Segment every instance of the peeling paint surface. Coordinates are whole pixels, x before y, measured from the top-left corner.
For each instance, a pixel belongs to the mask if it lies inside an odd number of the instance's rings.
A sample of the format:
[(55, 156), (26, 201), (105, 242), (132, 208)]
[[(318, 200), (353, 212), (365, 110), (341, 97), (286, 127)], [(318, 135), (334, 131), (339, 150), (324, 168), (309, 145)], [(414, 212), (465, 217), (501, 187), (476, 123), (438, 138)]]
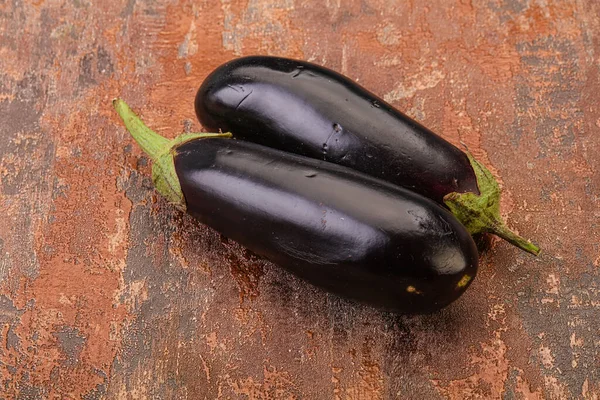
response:
[[(0, 343), (0, 399), (596, 399), (600, 397), (600, 68), (600, 3), (595, 0), (432, 0), (427, 2), (380, 0), (321, 1), (295, 0), (125, 0), (103, 1), (0, 1)], [(512, 229), (536, 241), (545, 251), (536, 259), (496, 239), (481, 257), (481, 272), (465, 295), (448, 309), (428, 316), (395, 316), (346, 301), (313, 288), (167, 205), (152, 189), (149, 163), (122, 127), (110, 104), (113, 97), (122, 96), (160, 133), (170, 137), (201, 129), (194, 116), (193, 98), (200, 83), (215, 67), (235, 56), (267, 53), (313, 61), (343, 72), (455, 144), (463, 143), (496, 175), (504, 191), (502, 211)]]

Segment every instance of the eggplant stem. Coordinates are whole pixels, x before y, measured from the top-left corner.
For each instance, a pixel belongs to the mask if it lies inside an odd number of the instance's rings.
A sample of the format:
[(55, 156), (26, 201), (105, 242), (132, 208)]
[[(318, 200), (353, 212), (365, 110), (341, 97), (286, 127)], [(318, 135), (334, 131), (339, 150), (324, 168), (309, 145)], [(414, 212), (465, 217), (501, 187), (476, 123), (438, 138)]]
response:
[(141, 148), (153, 161), (157, 161), (160, 156), (165, 150), (169, 144), (170, 140), (149, 129), (144, 123), (131, 109), (125, 101), (117, 98), (113, 100), (113, 106), (123, 121), (127, 129)]
[(123, 121), (128, 131), (146, 154), (153, 160), (152, 175), (153, 182), (158, 192), (166, 198), (172, 204), (185, 211), (186, 207), (185, 199), (183, 194), (175, 168), (174, 159), (177, 147), (187, 142), (198, 139), (219, 137), (222, 138), (228, 138), (232, 137), (231, 133), (185, 133), (171, 140), (160, 135), (149, 128), (131, 109), (122, 99), (113, 99), (113, 106)]
[(489, 232), (494, 234), (498, 236), (507, 241), (515, 246), (520, 248), (527, 252), (537, 256), (540, 254), (540, 248), (534, 244), (513, 232), (512, 232), (504, 223), (498, 226), (493, 226), (489, 228)]
[(497, 182), (491, 173), (484, 165), (480, 163), (467, 151), (466, 153), (476, 175), (480, 194), (470, 193), (459, 193), (455, 192), (448, 194), (444, 197), (444, 202), (450, 210), (468, 230), (473, 235), (478, 233), (487, 232), (494, 234), (523, 250), (537, 256), (540, 252), (539, 247), (510, 230), (500, 215), (500, 189)]

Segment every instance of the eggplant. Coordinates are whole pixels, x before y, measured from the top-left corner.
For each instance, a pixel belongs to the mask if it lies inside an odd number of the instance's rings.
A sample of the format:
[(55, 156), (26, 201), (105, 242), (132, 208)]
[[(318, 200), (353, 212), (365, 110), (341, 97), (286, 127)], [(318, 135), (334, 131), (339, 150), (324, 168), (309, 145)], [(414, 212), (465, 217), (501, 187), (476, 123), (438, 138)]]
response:
[(215, 131), (231, 132), (236, 137), (270, 147), (342, 165), (409, 189), (429, 198), (446, 207), (465, 225), (471, 234), (490, 232), (535, 255), (539, 253), (538, 247), (508, 229), (500, 215), (500, 189), (492, 174), (469, 154), (464, 152), (343, 75), (324, 67), (307, 62), (277, 57), (261, 56), (249, 56), (227, 62), (212, 72), (200, 86), (195, 99), (195, 112), (204, 129)]
[(168, 140), (149, 129), (122, 100), (114, 100), (114, 106), (131, 134), (153, 161), (153, 179), (156, 189), (173, 204), (189, 213), (199, 221), (308, 282), (332, 293), (379, 308), (399, 313), (426, 313), (438, 310), (454, 301), (466, 290), (476, 275), (478, 264), (477, 249), (469, 233), (450, 213), (431, 200), (408, 190), (345, 167), (248, 142), (229, 138), (231, 134), (185, 134), (173, 140)]

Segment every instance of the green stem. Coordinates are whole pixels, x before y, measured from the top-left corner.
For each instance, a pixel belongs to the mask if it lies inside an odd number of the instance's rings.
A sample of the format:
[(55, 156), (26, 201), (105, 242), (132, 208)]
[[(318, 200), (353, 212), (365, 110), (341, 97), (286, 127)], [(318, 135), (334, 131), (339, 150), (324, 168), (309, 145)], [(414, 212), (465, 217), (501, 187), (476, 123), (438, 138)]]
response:
[(501, 224), (503, 225), (492, 227), (490, 228), (490, 232), (498, 236), (507, 241), (515, 246), (520, 248), (528, 252), (537, 256), (540, 252), (540, 248), (534, 244), (520, 236), (511, 231), (505, 224)]
[(229, 133), (185, 133), (171, 140), (163, 137), (146, 126), (142, 120), (137, 116), (123, 100), (119, 99), (114, 99), (113, 104), (114, 108), (122, 119), (127, 129), (142, 149), (153, 160), (152, 173), (152, 178), (157, 191), (176, 206), (185, 211), (186, 207), (185, 199), (183, 194), (175, 168), (174, 161), (177, 147), (187, 142), (198, 139), (219, 137), (224, 138), (229, 138), (233, 135)]
[(113, 99), (113, 106), (122, 119), (127, 129), (145, 153), (155, 162), (161, 154), (167, 147), (169, 143), (168, 139), (163, 137), (150, 129), (144, 123), (131, 109), (123, 99)]
[(540, 249), (534, 244), (511, 231), (507, 226), (500, 215), (500, 190), (497, 182), (489, 170), (475, 159), (467, 151), (467, 155), (475, 173), (480, 194), (470, 193), (450, 193), (444, 197), (444, 202), (455, 216), (456, 216), (472, 235), (478, 233), (487, 232), (495, 234), (512, 244), (532, 254), (537, 255), (540, 253)]

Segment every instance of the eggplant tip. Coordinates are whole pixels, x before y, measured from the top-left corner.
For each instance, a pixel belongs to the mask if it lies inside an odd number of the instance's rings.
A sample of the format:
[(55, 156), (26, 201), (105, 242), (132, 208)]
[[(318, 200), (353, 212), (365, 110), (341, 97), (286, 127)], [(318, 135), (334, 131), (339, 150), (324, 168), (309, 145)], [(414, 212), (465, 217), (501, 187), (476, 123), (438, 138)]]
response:
[(472, 278), (470, 275), (466, 274), (465, 274), (457, 284), (457, 289), (463, 288), (464, 287), (470, 282)]

